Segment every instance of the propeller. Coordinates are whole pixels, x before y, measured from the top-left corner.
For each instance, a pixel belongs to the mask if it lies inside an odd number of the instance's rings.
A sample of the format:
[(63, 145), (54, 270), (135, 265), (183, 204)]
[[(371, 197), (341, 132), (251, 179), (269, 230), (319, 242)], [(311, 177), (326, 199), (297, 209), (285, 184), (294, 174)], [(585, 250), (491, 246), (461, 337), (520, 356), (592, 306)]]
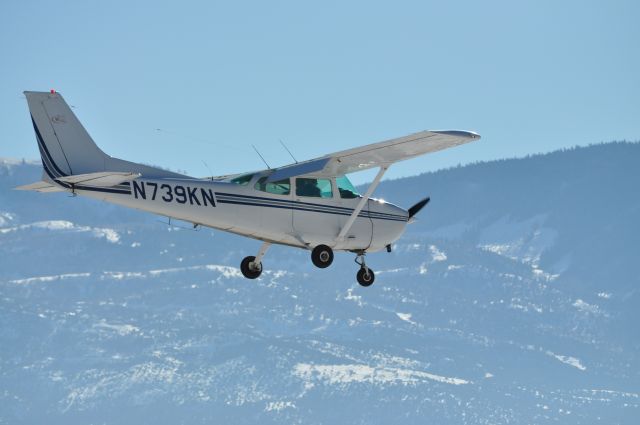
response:
[(416, 215), (421, 209), (429, 203), (430, 199), (430, 197), (428, 197), (420, 201), (408, 209), (409, 216), (409, 220), (410, 219)]

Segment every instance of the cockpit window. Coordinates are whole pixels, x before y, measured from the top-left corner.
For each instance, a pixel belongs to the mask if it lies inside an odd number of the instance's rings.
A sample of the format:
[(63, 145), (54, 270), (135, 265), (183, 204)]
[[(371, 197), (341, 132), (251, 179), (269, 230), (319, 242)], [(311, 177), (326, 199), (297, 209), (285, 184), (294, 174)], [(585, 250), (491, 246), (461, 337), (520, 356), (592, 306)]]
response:
[(258, 180), (254, 186), (255, 189), (265, 192), (275, 194), (282, 195), (286, 195), (290, 194), (290, 179), (285, 179), (277, 181), (271, 182), (266, 183), (267, 177), (263, 177)]
[(356, 198), (360, 196), (358, 192), (346, 176), (341, 176), (336, 178), (336, 182), (341, 198), (346, 199), (351, 199)]
[(332, 198), (333, 194), (330, 179), (302, 178), (296, 178), (296, 195), (299, 196), (326, 198)]
[(253, 178), (254, 174), (245, 174), (234, 178), (229, 181), (233, 183), (244, 186), (248, 185), (248, 184), (251, 180)]

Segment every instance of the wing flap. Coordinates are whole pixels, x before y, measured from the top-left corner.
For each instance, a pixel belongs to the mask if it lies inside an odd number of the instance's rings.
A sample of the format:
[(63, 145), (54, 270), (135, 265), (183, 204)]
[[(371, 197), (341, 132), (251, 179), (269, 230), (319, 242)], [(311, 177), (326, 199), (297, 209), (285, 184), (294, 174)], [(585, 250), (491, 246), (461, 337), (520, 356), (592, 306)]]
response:
[(81, 184), (86, 186), (103, 187), (112, 187), (137, 178), (141, 176), (141, 173), (125, 172), (98, 172), (94, 173), (82, 174), (61, 177), (56, 180), (71, 184)]

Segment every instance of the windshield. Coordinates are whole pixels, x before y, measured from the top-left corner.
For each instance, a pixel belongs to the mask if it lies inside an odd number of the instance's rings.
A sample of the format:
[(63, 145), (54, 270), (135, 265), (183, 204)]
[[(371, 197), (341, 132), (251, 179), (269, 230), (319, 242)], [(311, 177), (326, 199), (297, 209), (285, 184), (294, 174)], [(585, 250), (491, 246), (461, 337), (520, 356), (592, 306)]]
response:
[(341, 198), (346, 199), (351, 199), (359, 197), (359, 193), (358, 192), (350, 181), (346, 176), (340, 176), (336, 178), (336, 184), (338, 188)]

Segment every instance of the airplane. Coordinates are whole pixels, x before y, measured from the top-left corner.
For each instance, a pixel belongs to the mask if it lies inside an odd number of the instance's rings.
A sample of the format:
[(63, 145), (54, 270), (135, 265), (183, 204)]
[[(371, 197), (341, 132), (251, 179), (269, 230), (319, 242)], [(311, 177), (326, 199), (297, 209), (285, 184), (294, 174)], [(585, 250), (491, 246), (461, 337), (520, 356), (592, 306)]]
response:
[[(390, 203), (371, 197), (389, 167), (400, 161), (478, 140), (480, 136), (476, 132), (453, 130), (423, 131), (406, 136), (333, 153), (278, 168), (218, 177), (196, 178), (162, 169), (109, 156), (96, 145), (60, 93), (53, 90), (47, 92), (25, 91), (43, 166), (42, 180), (16, 189), (43, 192), (68, 192), (192, 223), (194, 227), (204, 226), (263, 241), (255, 256), (247, 256), (241, 261), (240, 270), (247, 279), (257, 279), (263, 271), (262, 260), (272, 243), (310, 250), (312, 263), (320, 269), (332, 265), (335, 251), (346, 251), (356, 255), (355, 261), (359, 266), (355, 280), (361, 285), (367, 287), (374, 283), (375, 273), (365, 262), (365, 254), (385, 249), (389, 252), (419, 211), (430, 201), (427, 197), (406, 210)], [(364, 193), (360, 194), (348, 179), (347, 174), (376, 167), (379, 171)]]

